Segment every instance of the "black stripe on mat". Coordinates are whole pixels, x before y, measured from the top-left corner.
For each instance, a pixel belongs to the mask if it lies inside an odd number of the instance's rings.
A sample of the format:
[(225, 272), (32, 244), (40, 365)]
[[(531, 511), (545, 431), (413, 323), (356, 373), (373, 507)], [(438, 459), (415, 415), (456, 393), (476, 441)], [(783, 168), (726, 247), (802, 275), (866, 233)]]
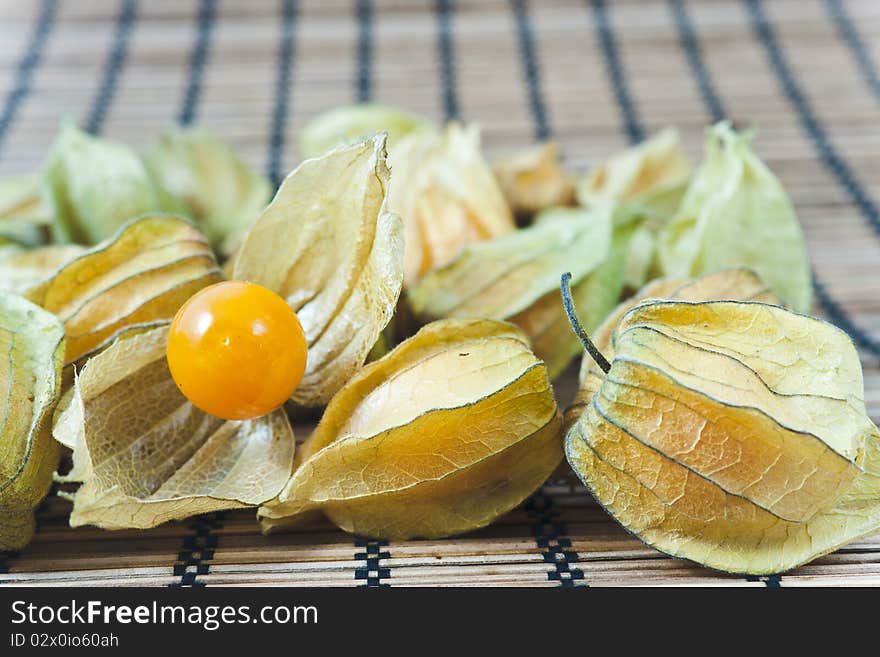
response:
[(544, 562), (554, 567), (546, 573), (549, 581), (558, 581), (561, 587), (590, 586), (585, 580), (583, 570), (571, 564), (577, 563), (579, 559), (578, 553), (572, 549), (571, 540), (565, 536), (566, 527), (564, 522), (558, 520), (559, 513), (555, 508), (553, 498), (539, 491), (526, 501), (523, 507), (533, 522), (530, 526), (530, 532), (535, 539), (538, 547), (541, 551)]
[[(763, 581), (768, 588), (776, 588), (780, 586), (781, 578), (777, 575), (765, 577), (746, 576), (746, 581)], [(627, 80), (623, 75), (616, 76), (610, 75), (609, 77), (612, 85), (620, 85), (624, 88), (622, 94), (615, 89), (615, 97), (619, 99), (622, 97), (631, 98), (626, 88)], [(680, 3), (672, 2), (673, 5), (678, 4), (681, 15), (676, 18), (676, 24), (681, 32), (681, 23), (680, 19), (684, 18), (687, 24), (691, 26), (690, 32), (690, 40), (693, 45), (697, 44), (696, 34), (684, 11), (684, 6)], [(703, 84), (707, 85), (707, 91), (711, 91), (717, 101), (717, 107), (721, 107), (720, 100), (714, 92), (711, 86), (711, 81), (706, 73), (702, 78), (696, 75), (698, 84)], [(699, 57), (699, 50), (695, 48), (692, 52)], [(681, 33), (683, 45), (687, 48), (684, 37)], [(702, 66), (699, 67), (705, 72), (708, 70)], [(618, 70), (623, 71), (623, 67), (618, 66)], [(630, 141), (635, 141), (630, 135)], [(610, 22), (607, 22), (610, 30)]]
[(196, 21), (196, 36), (189, 62), (187, 81), (178, 120), (181, 125), (187, 126), (194, 123), (201, 95), (204, 72), (209, 56), (211, 39), (216, 16), (216, 0), (200, 0), (198, 13)]
[(745, 580), (752, 582), (763, 582), (766, 588), (782, 588), (782, 575), (770, 575), (768, 576), (747, 576)]
[[(722, 101), (712, 81), (711, 74), (705, 64), (697, 35), (683, 0), (669, 0), (682, 46), (686, 53), (689, 65), (707, 109), (713, 121), (723, 120), (726, 115)], [(874, 338), (866, 331), (859, 327), (844, 309), (830, 294), (825, 286), (813, 272), (814, 293), (827, 318), (833, 323), (848, 333), (859, 347), (876, 357), (880, 358), (880, 342)]]
[(6, 98), (0, 116), (0, 148), (1, 150), (7, 134), (16, 117), (20, 106), (30, 93), (35, 72), (38, 68), (49, 37), (55, 24), (58, 4), (57, 0), (42, 0), (39, 11), (24, 53), (17, 66), (13, 85)]
[(284, 179), (281, 172), (285, 145), (285, 132), (289, 111), (291, 80), (293, 61), (296, 45), (296, 29), (298, 14), (298, 0), (283, 0), (282, 7), (282, 27), (281, 42), (278, 55), (278, 66), (275, 95), (276, 94), (272, 118), (269, 150), (268, 175), (277, 188)]
[(448, 121), (459, 118), (460, 114), (455, 67), (455, 56), (452, 31), (453, 25), (452, 20), (454, 12), (454, 0), (435, 0), (438, 54), (441, 68), (442, 88), (442, 99), (444, 115), (444, 120)]
[(360, 538), (355, 540), (355, 546), (363, 549), (354, 554), (355, 561), (364, 561), (363, 565), (358, 565), (355, 569), (355, 580), (364, 581), (363, 587), (387, 587), (391, 584), (382, 581), (391, 578), (391, 569), (381, 565), (381, 560), (390, 558), (390, 551), (381, 549), (389, 544), (385, 541)]
[(212, 532), (222, 528), (225, 512), (216, 512), (194, 517), (187, 526), (194, 531), (194, 535), (186, 536), (173, 568), (173, 575), (181, 579), (168, 587), (204, 587), (205, 583), (198, 580), (199, 576), (208, 575), (210, 568), (210, 563), (213, 558), (218, 541), (218, 536)]
[(372, 46), (373, 32), (372, 28), (373, 10), (372, 0), (357, 0), (356, 15), (358, 29), (356, 75), (355, 83), (356, 87), (355, 97), (358, 102), (366, 102), (372, 99)]
[[(837, 152), (799, 85), (776, 38), (775, 32), (765, 13), (760, 0), (744, 0), (753, 29), (758, 40), (764, 48), (769, 64), (781, 87), (784, 94), (795, 111), (802, 127), (807, 134), (822, 162), (850, 198), (872, 230), (880, 238), (880, 214), (876, 205), (851, 168)], [(880, 358), (880, 341), (857, 325), (814, 274), (815, 296), (825, 311), (830, 321), (849, 333), (856, 344), (874, 357)]]
[(603, 53), (606, 72), (611, 82), (613, 91), (623, 123), (623, 129), (631, 143), (636, 143), (644, 139), (645, 131), (632, 99), (623, 63), (620, 57), (613, 26), (611, 22), (605, 0), (588, 0), (592, 7), (593, 23)]
[[(172, 583), (168, 587), (205, 587), (205, 581), (199, 581), (199, 577), (207, 575), (218, 543), (218, 537), (215, 532), (222, 528), (227, 512), (223, 511), (196, 516), (186, 526), (194, 532), (184, 537), (182, 544), (173, 568), (173, 575), (180, 580)], [(186, 85), (178, 121), (182, 126), (191, 125), (195, 120), (201, 97), (203, 75), (208, 63), (211, 36), (216, 17), (216, 0), (200, 0), (193, 47), (191, 53)]]
[(875, 358), (880, 358), (880, 341), (865, 330), (859, 327), (839, 303), (832, 297), (823, 283), (817, 279), (814, 272), (813, 278), (814, 294), (822, 307), (829, 321), (845, 331), (859, 347)]
[(723, 104), (711, 80), (711, 75), (705, 65), (700, 45), (692, 22), (685, 7), (683, 0), (669, 0), (670, 7), (672, 12), (681, 45), (686, 57), (700, 94), (713, 122), (717, 122), (725, 118), (726, 114)]
[[(356, 54), (357, 60), (357, 76), (355, 82), (355, 97), (358, 102), (369, 102), (372, 97), (372, 68), (373, 64), (372, 37), (373, 8), (371, 0), (358, 0), (356, 15), (358, 23), (358, 46)], [(388, 542), (358, 537), (354, 538), (355, 551), (353, 560), (364, 563), (355, 567), (354, 580), (363, 581), (365, 587), (387, 587), (391, 585), (384, 581), (391, 577), (391, 569), (381, 565), (380, 559), (390, 559), (390, 551), (381, 549), (388, 546)]]
[(866, 84), (875, 97), (880, 98), (880, 74), (873, 56), (865, 44), (846, 8), (841, 0), (825, 0), (826, 8), (842, 39), (849, 49), (855, 61)]
[[(540, 491), (529, 498), (523, 506), (532, 521), (530, 530), (545, 563), (553, 565), (553, 570), (548, 570), (547, 577), (549, 581), (558, 581), (562, 587), (590, 586), (585, 580), (583, 571), (571, 565), (579, 561), (578, 552), (571, 550), (571, 540), (567, 537), (565, 524), (556, 520), (559, 514), (554, 507), (553, 498)], [(530, 14), (526, 1), (512, 0), (511, 4), (516, 16), (516, 26), (520, 42), (521, 63), (523, 67), (523, 79), (527, 87), (536, 139), (541, 140), (549, 138), (552, 134), (546, 115), (541, 89), (541, 68), (533, 44), (533, 31)]]
[(524, 78), (529, 100), (529, 105), (533, 121), (535, 138), (540, 141), (548, 139), (551, 134), (543, 93), (540, 68), (534, 45), (534, 33), (532, 28), (528, 0), (511, 0), (510, 4), (515, 16), (520, 55)]
[(124, 67), (128, 52), (128, 46), (131, 33), (137, 21), (138, 0), (123, 0), (123, 4), (117, 19), (112, 46), (105, 63), (102, 81), (97, 94), (93, 101), (86, 120), (85, 127), (90, 134), (97, 134), (101, 132), (108, 111), (117, 90), (119, 78)]
[(742, 0), (744, 4), (756, 38), (763, 47), (772, 71), (776, 77), (785, 96), (794, 109), (800, 123), (814, 145), (823, 163), (839, 182), (875, 233), (880, 237), (880, 213), (875, 203), (848, 164), (833, 146), (821, 122), (818, 118), (799, 84), (779, 44), (774, 28), (768, 19), (761, 0)]

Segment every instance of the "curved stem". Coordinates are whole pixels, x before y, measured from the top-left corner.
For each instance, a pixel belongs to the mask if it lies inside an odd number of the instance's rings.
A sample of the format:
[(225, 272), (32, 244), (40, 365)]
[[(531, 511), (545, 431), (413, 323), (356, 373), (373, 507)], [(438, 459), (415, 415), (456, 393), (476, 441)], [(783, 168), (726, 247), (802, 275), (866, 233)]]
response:
[(561, 291), (563, 304), (571, 326), (573, 330), (581, 342), (584, 348), (590, 355), (600, 368), (607, 374), (611, 367), (608, 361), (597, 348), (581, 325), (575, 309), (570, 287), (571, 273), (566, 271), (561, 278)]

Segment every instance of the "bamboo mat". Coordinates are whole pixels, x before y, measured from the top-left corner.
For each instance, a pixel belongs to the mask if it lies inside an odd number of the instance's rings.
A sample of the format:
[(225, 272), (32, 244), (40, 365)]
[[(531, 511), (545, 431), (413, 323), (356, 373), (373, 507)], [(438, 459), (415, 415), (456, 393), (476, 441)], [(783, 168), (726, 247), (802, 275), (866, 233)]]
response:
[[(848, 330), (862, 347), (869, 412), (880, 421), (880, 104), (880, 3), (875, 0), (532, 0), (439, 1), (417, 0), (91, 0), (0, 1), (0, 176), (38, 168), (62, 116), (71, 116), (93, 132), (141, 146), (170, 122), (207, 124), (227, 139), (251, 162), (276, 179), (297, 164), (296, 135), (315, 113), (359, 99), (404, 106), (440, 119), (456, 117), (483, 124), (487, 152), (500, 155), (545, 137), (558, 138), (572, 167), (586, 167), (667, 124), (679, 127), (689, 153), (698, 158), (705, 124), (723, 117), (761, 127), (756, 147), (790, 191), (805, 227), (817, 281), (817, 311)], [(747, 578), (723, 575), (661, 555), (627, 534), (590, 500), (584, 489), (563, 477), (487, 529), (448, 540), (384, 543), (353, 538), (325, 524), (282, 535), (260, 536), (252, 511), (218, 513), (144, 532), (66, 528), (67, 503), (53, 496), (40, 508), (37, 539), (21, 553), (0, 555), (0, 583), (16, 585), (150, 585), (483, 586), (728, 585), (733, 586), (880, 585), (880, 534), (779, 577)], [(563, 403), (571, 393), (572, 371), (560, 393)]]

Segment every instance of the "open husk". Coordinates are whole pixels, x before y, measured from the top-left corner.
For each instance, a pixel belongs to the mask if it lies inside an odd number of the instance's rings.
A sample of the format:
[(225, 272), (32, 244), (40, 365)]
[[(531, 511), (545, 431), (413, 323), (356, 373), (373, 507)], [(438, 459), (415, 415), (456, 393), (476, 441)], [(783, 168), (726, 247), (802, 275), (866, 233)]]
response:
[(164, 522), (206, 512), (258, 505), (276, 496), (290, 475), (295, 446), (294, 436), (283, 409), (247, 422), (224, 421), (202, 412), (184, 398), (171, 377), (165, 357), (168, 326), (162, 323), (152, 328), (133, 329), (122, 334), (110, 346), (88, 360), (76, 378), (74, 386), (63, 396), (55, 415), (53, 433), (55, 439), (73, 450), (73, 469), (58, 480), (80, 484), (74, 493), (65, 495), (73, 501), (70, 526), (89, 524), (108, 529), (153, 527)]
[(402, 285), (403, 242), (400, 218), (386, 210), (386, 196), (389, 178), (383, 134), (366, 141), (338, 148), (318, 158), (305, 161), (284, 180), (275, 197), (250, 230), (234, 261), (233, 278), (263, 285), (282, 296), (298, 315), (308, 342), (308, 360), (303, 380), (291, 400), (302, 406), (324, 405), (363, 363), (393, 315)]

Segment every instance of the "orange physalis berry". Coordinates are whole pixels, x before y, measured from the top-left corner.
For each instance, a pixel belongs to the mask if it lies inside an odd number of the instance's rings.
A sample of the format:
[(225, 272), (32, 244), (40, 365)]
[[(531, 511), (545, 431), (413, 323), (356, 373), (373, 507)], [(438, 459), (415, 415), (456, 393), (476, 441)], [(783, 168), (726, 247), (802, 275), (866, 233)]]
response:
[(307, 346), (303, 330), (297, 316), (282, 298), (270, 290), (255, 284), (238, 281), (227, 281), (210, 286), (198, 292), (180, 308), (170, 327), (167, 349), (167, 359), (171, 374), (179, 389), (195, 406), (212, 415), (228, 420), (247, 420), (267, 414), (282, 405), (294, 392), (301, 380), (306, 366)]

